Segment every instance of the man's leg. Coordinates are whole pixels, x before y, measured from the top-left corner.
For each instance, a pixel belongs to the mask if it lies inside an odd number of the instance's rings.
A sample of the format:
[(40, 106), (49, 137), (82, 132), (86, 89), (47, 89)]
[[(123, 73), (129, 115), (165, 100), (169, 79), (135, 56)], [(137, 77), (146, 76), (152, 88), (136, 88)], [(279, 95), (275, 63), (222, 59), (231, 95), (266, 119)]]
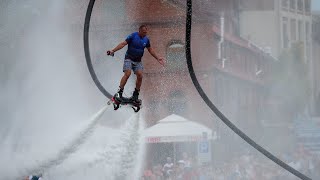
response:
[(136, 83), (136, 88), (139, 92), (142, 84), (143, 75), (143, 71), (141, 70), (139, 70), (135, 72), (136, 76), (137, 76)]
[(136, 77), (136, 87), (131, 98), (134, 101), (138, 100), (139, 96), (139, 93), (142, 82), (143, 74), (143, 66), (142, 62), (137, 62), (133, 63), (132, 69), (136, 75), (137, 79)]
[(136, 77), (137, 75), (136, 83), (136, 87), (134, 91), (132, 96), (132, 100), (136, 101), (137, 100), (139, 99), (139, 95), (140, 89), (142, 82), (143, 74), (142, 70), (137, 70), (136, 72), (135, 70)]
[(131, 74), (131, 70), (126, 70), (125, 72), (124, 70), (124, 74), (122, 78), (121, 77), (120, 86), (118, 86), (122, 89), (124, 89), (125, 84), (126, 86), (127, 81), (129, 78)]
[(124, 88), (125, 84), (126, 86), (127, 81), (129, 78), (131, 74), (131, 70), (128, 70), (124, 71), (124, 74), (122, 78), (121, 79), (118, 92), (117, 92), (119, 95), (121, 99), (122, 97), (123, 92)]
[(132, 65), (131, 60), (127, 59), (125, 59), (124, 62), (123, 67), (123, 71), (124, 73), (120, 81), (120, 83), (118, 93), (120, 97), (121, 99), (122, 97), (123, 91), (128, 79), (129, 79), (129, 78), (131, 74)]

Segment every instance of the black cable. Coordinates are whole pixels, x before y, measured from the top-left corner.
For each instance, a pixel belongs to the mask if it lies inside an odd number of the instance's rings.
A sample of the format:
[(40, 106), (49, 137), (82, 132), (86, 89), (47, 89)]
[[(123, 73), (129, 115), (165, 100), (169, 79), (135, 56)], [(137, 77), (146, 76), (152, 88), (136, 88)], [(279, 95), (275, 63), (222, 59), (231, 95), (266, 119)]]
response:
[(186, 45), (186, 56), (189, 73), (191, 77), (192, 81), (198, 92), (202, 98), (214, 113), (233, 131), (249, 144), (264, 155), (288, 171), (301, 179), (306, 180), (311, 180), (310, 178), (291, 167), (276, 157), (265, 149), (259, 145), (239, 129), (219, 111), (217, 107), (212, 103), (203, 90), (196, 77), (193, 67), (192, 62), (190, 45), (191, 43), (191, 38), (192, 16), (192, 0), (187, 0), (186, 19), (186, 39), (185, 37)]
[(112, 97), (112, 95), (107, 91), (105, 89), (101, 84), (96, 75), (93, 67), (90, 55), (89, 40), (89, 34), (90, 22), (92, 11), (95, 1), (96, 0), (90, 0), (87, 10), (85, 18), (84, 29), (84, 49), (87, 65), (88, 68), (91, 76), (94, 82), (98, 88), (107, 98), (111, 99)]

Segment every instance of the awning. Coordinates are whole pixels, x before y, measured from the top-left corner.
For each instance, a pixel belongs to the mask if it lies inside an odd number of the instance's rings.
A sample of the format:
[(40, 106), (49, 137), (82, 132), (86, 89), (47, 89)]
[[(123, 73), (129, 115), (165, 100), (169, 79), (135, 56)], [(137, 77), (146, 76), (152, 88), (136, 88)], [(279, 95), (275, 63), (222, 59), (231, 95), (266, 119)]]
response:
[(146, 143), (157, 143), (172, 142), (176, 142), (199, 141), (205, 139), (212, 139), (212, 130), (209, 128), (203, 125), (186, 119), (180, 116), (173, 114), (161, 120), (156, 124), (144, 130), (142, 135), (144, 136)]

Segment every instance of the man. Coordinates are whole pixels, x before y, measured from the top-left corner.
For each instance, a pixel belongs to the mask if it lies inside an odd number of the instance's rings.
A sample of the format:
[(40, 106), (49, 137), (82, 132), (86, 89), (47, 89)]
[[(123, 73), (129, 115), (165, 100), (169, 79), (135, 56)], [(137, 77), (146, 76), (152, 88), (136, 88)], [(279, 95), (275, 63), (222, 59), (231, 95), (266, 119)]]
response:
[(136, 81), (136, 85), (135, 89), (131, 98), (132, 101), (137, 101), (138, 99), (140, 88), (142, 83), (143, 73), (143, 65), (141, 61), (142, 57), (144, 53), (144, 47), (145, 49), (146, 47), (149, 52), (160, 64), (164, 66), (165, 62), (164, 58), (158, 56), (155, 52), (153, 48), (151, 47), (149, 38), (146, 36), (148, 31), (148, 29), (146, 25), (141, 25), (138, 32), (135, 32), (129, 35), (126, 39), (126, 40), (117, 45), (116, 47), (111, 50), (107, 50), (107, 55), (109, 55), (113, 56), (115, 52), (121, 49), (128, 44), (128, 48), (126, 52), (125, 57), (123, 68), (124, 75), (121, 79), (118, 92), (118, 93), (121, 99), (122, 97), (123, 91), (128, 79), (129, 78), (131, 74), (131, 69), (135, 73), (137, 77)]
[(167, 157), (166, 159), (166, 163), (164, 165), (162, 169), (163, 172), (166, 177), (169, 177), (173, 170), (174, 166), (173, 162), (172, 161), (171, 157)]

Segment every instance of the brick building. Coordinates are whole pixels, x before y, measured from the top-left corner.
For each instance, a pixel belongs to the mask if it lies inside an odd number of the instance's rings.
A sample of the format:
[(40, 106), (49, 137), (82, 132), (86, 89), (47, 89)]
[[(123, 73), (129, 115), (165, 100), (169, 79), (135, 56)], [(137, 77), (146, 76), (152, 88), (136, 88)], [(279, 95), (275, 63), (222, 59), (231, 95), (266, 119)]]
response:
[[(141, 94), (143, 101), (143, 111), (147, 126), (151, 126), (161, 119), (173, 113), (180, 115), (190, 120), (205, 124), (216, 132), (222, 143), (215, 148), (221, 147), (222, 152), (233, 148), (221, 146), (233, 146), (238, 142), (225, 126), (220, 126), (221, 122), (207, 106), (199, 95), (192, 82), (187, 69), (185, 54), (185, 34), (186, 8), (185, 1), (179, 0), (152, 0), (148, 1), (138, 0), (134, 1), (128, 0), (120, 1), (116, 0), (108, 1), (96, 0), (93, 11), (90, 29), (90, 50), (94, 66), (99, 79), (107, 90), (116, 91), (119, 82), (117, 78), (109, 78), (121, 73), (117, 66), (109, 65), (114, 62), (109, 61), (106, 67), (100, 59), (105, 58), (105, 49), (113, 47), (122, 40), (130, 33), (137, 30), (140, 24), (146, 24), (150, 27), (149, 36), (152, 45), (160, 55), (167, 59), (167, 67), (163, 67), (146, 52), (143, 61), (145, 68)], [(191, 47), (193, 65), (198, 79), (203, 89), (214, 104), (234, 123), (250, 136), (261, 134), (262, 122), (272, 120), (278, 110), (276, 106), (270, 106), (267, 83), (271, 70), (275, 63), (275, 59), (268, 54), (265, 50), (240, 37), (239, 0), (221, 0), (203, 1), (193, 1), (193, 17)], [(116, 52), (117, 58), (122, 58), (125, 50), (120, 50), (124, 52)], [(271, 113), (265, 112), (265, 107), (274, 108)], [(120, 65), (122, 63), (113, 63)]]
[[(267, 91), (265, 85), (269, 70), (275, 60), (259, 48), (239, 37), (238, 1), (217, 1), (200, 1), (193, 2), (193, 16), (191, 48), (193, 64), (199, 81), (208, 96), (231, 120), (238, 121), (245, 127), (258, 125), (262, 107), (267, 97)], [(211, 127), (216, 128), (212, 120), (215, 116), (199, 96), (191, 81), (186, 64), (185, 53), (185, 1), (175, 0), (162, 1), (158, 0), (148, 1), (137, 0), (137, 1), (126, 1), (126, 12), (131, 15), (127, 17), (127, 23), (137, 26), (142, 23), (150, 25), (149, 36), (152, 44), (159, 54), (167, 58), (167, 66), (163, 69), (147, 52), (144, 58), (145, 72), (142, 93), (144, 101), (144, 106), (147, 110), (145, 115), (148, 125), (152, 125), (157, 121), (173, 113), (179, 114), (194, 121), (199, 121)], [(223, 21), (223, 30), (220, 28)]]

